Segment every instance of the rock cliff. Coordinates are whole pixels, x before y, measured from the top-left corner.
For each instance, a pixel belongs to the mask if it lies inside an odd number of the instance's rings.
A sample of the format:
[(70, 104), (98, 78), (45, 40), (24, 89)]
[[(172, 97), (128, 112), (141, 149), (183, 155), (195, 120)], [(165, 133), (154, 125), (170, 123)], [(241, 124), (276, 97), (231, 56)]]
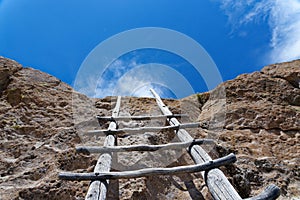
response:
[[(76, 153), (74, 149), (75, 145), (103, 145), (103, 137), (87, 137), (85, 130), (100, 128), (94, 115), (110, 115), (116, 100), (115, 96), (102, 99), (91, 99), (75, 91), (68, 85), (49, 75), (31, 68), (25, 68), (14, 61), (0, 57), (0, 189), (0, 199), (84, 199), (90, 182), (74, 182), (58, 180), (58, 171), (91, 172), (97, 160), (98, 155)], [(215, 138), (217, 145), (204, 147), (215, 158), (234, 152), (239, 160), (233, 165), (221, 168), (242, 197), (249, 197), (258, 193), (269, 184), (274, 183), (281, 188), (281, 199), (300, 199), (300, 193), (300, 90), (300, 60), (291, 62), (265, 66), (260, 72), (240, 75), (236, 79), (222, 83), (214, 90), (206, 93), (194, 95), (180, 100), (164, 100), (174, 113), (185, 113), (190, 116), (181, 120), (185, 122), (199, 121), (205, 125), (202, 129), (188, 131), (196, 138)], [(107, 199), (211, 199), (199, 173), (174, 176), (162, 176), (115, 181), (111, 181)], [(151, 153), (142, 152), (120, 153), (112, 166), (114, 170), (124, 170), (151, 167), (167, 167), (194, 164), (188, 155), (183, 151), (163, 151)], [(161, 114), (153, 98), (123, 97), (120, 115), (150, 115)], [(117, 140), (119, 145), (144, 143), (160, 144), (178, 140), (172, 132), (158, 132), (132, 136), (125, 135)], [(151, 120), (147, 122), (120, 122), (120, 127), (127, 127), (164, 125), (164, 121)], [(103, 124), (101, 128), (106, 128), (108, 124)]]

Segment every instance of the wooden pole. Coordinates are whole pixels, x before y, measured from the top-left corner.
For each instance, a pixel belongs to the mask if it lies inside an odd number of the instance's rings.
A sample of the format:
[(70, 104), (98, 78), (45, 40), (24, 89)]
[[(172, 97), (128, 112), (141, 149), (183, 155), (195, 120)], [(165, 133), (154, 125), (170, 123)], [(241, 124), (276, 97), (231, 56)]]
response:
[(201, 171), (209, 170), (214, 168), (226, 165), (235, 162), (236, 158), (234, 154), (230, 154), (226, 156), (200, 164), (185, 166), (174, 167), (168, 168), (149, 168), (131, 171), (113, 172), (88, 173), (76, 173), (68, 172), (60, 173), (59, 178), (67, 180), (95, 180), (116, 179), (123, 179), (136, 178), (148, 176), (161, 175), (173, 175), (185, 173), (193, 173)]
[(273, 184), (272, 184), (268, 186), (267, 186), (264, 191), (259, 194), (256, 196), (249, 198), (245, 199), (248, 200), (273, 200), (277, 199), (280, 195), (280, 188), (277, 186)]
[(215, 143), (214, 140), (210, 139), (196, 139), (196, 140), (185, 142), (170, 143), (166, 144), (158, 145), (151, 145), (143, 144), (139, 145), (123, 146), (115, 146), (111, 147), (105, 146), (101, 147), (95, 146), (77, 146), (76, 149), (77, 152), (86, 153), (97, 153), (118, 152), (139, 151), (156, 151), (160, 149), (168, 150), (172, 150), (186, 148), (188, 147), (191, 148), (191, 146), (196, 145), (210, 144)]
[(91, 130), (87, 132), (90, 135), (104, 136), (110, 134), (111, 134), (115, 135), (128, 133), (129, 134), (141, 134), (147, 132), (154, 132), (168, 130), (175, 130), (187, 128), (197, 128), (201, 127), (201, 124), (199, 123), (187, 123), (185, 124), (181, 124), (168, 126), (158, 127), (148, 127), (130, 128), (117, 129), (99, 130)]
[(99, 120), (108, 121), (122, 121), (139, 120), (146, 120), (161, 119), (165, 119), (175, 117), (187, 117), (187, 114), (175, 114), (171, 115), (165, 115), (143, 116), (119, 116), (115, 117), (105, 116), (97, 116), (98, 121)]
[[(218, 169), (213, 169), (202, 173), (205, 180), (208, 188), (214, 199), (219, 200), (238, 200), (242, 199), (228, 180), (222, 171)], [(277, 199), (280, 195), (280, 190), (277, 186), (272, 184), (265, 189), (262, 193), (254, 197), (247, 199), (248, 200), (273, 200)], [(190, 154), (195, 162), (195, 163), (200, 164), (208, 161), (212, 159), (199, 145), (194, 145), (190, 150)], [(162, 113), (168, 115), (173, 114), (168, 108), (162, 101), (158, 94), (152, 89), (150, 90), (156, 99), (156, 101)], [(192, 139), (188, 132), (183, 129), (179, 129), (179, 130), (175, 132), (181, 141), (188, 141)], [(166, 119), (170, 125), (180, 125), (180, 122), (175, 118)]]
[[(206, 181), (207, 186), (214, 199), (219, 200), (238, 200), (242, 199), (228, 180), (222, 171), (218, 169), (211, 169), (206, 174), (202, 173), (203, 177)], [(195, 163), (200, 164), (207, 162), (212, 160), (210, 156), (205, 152), (205, 150), (198, 145), (194, 145), (189, 152)], [(172, 113), (168, 108), (163, 102), (157, 93), (152, 89), (150, 90), (154, 96), (159, 107), (161, 111), (164, 115), (171, 115)], [(183, 129), (179, 129), (178, 131), (174, 131), (182, 142), (189, 141), (193, 139), (188, 132)], [(170, 125), (176, 126), (181, 124), (176, 118), (171, 118), (167, 120)]]
[[(89, 187), (87, 194), (85, 198), (87, 200), (105, 200), (109, 182), (106, 180), (101, 180), (103, 181), (95, 180), (97, 181), (92, 181)], [(110, 153), (105, 153), (100, 156), (94, 169), (94, 173), (109, 172), (111, 167), (112, 158), (112, 154)], [(107, 135), (105, 139), (104, 146), (114, 146), (116, 141), (115, 136), (111, 135)], [(112, 113), (112, 117), (114, 117), (118, 116), (120, 107), (121, 99), (119, 95), (117, 99), (116, 105)], [(109, 125), (109, 130), (116, 130), (117, 126), (116, 122), (112, 121)]]

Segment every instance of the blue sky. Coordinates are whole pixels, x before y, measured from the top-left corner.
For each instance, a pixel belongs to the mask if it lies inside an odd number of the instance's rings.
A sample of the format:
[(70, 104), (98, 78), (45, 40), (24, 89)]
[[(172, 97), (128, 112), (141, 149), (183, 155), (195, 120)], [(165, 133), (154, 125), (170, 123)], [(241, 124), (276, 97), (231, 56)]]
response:
[[(77, 73), (85, 59), (94, 48), (102, 42), (119, 33), (136, 28), (149, 27), (159, 27), (173, 30), (184, 34), (199, 43), (207, 52), (215, 63), (224, 81), (231, 79), (242, 73), (247, 73), (259, 70), (265, 65), (277, 62), (289, 61), (300, 58), (300, 0), (264, 0), (260, 1), (248, 0), (241, 1), (235, 0), (193, 0), (189, 1), (171, 0), (154, 1), (150, 0), (112, 0), (108, 1), (92, 0), (88, 1), (70, 0), (51, 1), (47, 0), (1, 0), (0, 5), (0, 55), (16, 60), (25, 66), (29, 66), (43, 71), (55, 76), (70, 85), (74, 85)], [(191, 85), (194, 92), (202, 92), (210, 88), (205, 85), (205, 81), (195, 74), (189, 62), (175, 55), (155, 49), (146, 49), (132, 52), (117, 58), (105, 72), (102, 79), (97, 80), (96, 96), (102, 97), (110, 94), (111, 89), (118, 85), (117, 81), (130, 69), (153, 62), (172, 67), (183, 66), (185, 70), (175, 69), (186, 78)], [(128, 78), (129, 72), (127, 78), (132, 84), (127, 93), (120, 93), (124, 95), (135, 95), (139, 96), (148, 95), (142, 92), (148, 87), (144, 86), (139, 89), (132, 86), (135, 82)], [(150, 83), (168, 97), (182, 97), (175, 94), (167, 85), (158, 87), (156, 83)], [(122, 69), (115, 72), (114, 69)]]

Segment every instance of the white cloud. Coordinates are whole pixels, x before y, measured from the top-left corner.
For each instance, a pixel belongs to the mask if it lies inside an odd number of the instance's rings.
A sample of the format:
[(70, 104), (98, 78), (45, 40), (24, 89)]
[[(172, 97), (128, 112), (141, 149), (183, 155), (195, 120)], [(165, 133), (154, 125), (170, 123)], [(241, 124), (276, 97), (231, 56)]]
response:
[[(125, 74), (118, 80), (116, 80), (116, 84), (113, 92), (115, 96), (116, 95), (127, 96), (149, 97), (153, 97), (152, 93), (150, 92), (150, 88), (156, 89), (158, 93), (163, 96), (165, 95), (158, 87), (154, 88), (156, 83), (157, 84), (164, 85), (166, 84), (166, 79), (168, 79), (168, 75), (164, 67), (162, 66), (157, 66), (156, 64), (148, 63), (150, 64), (146, 64), (138, 66), (129, 71)], [(169, 71), (171, 70), (166, 70)]]
[[(137, 60), (133, 59), (127, 61), (120, 59), (118, 59), (112, 63), (108, 69), (109, 71), (105, 74), (103, 74), (97, 82), (97, 85), (95, 93), (95, 97), (99, 97), (112, 96), (116, 86), (117, 82), (126, 72), (132, 68), (134, 68), (139, 65), (136, 61)], [(121, 95), (123, 94), (118, 94)]]
[(118, 82), (114, 91), (117, 95), (128, 96), (132, 96), (133, 94), (138, 92), (137, 96), (143, 96), (144, 94), (145, 93), (141, 93), (140, 88), (147, 86), (145, 85), (150, 85), (150, 83), (154, 80), (152, 76), (150, 74), (146, 74), (142, 72), (136, 72), (134, 73), (129, 74), (131, 75), (126, 75), (121, 78)]
[(269, 62), (279, 62), (288, 61), (300, 58), (300, 0), (264, 0), (260, 1), (250, 0), (246, 0), (242, 1), (238, 0), (220, 0), (221, 6), (225, 13), (228, 17), (229, 22), (233, 25), (233, 31), (235, 31), (242, 25), (246, 25), (249, 23), (259, 23), (263, 21), (267, 21), (272, 35), (269, 42), (272, 49), (268, 56)]
[[(148, 84), (136, 89), (132, 94), (133, 96), (142, 97), (153, 97), (152, 92), (151, 94), (150, 89), (153, 89), (153, 85), (149, 83), (150, 84)], [(155, 90), (156, 92), (158, 91), (156, 90)]]
[(98, 80), (95, 97), (115, 96), (119, 95), (124, 96), (134, 96), (153, 97), (149, 90), (151, 88), (155, 89), (158, 94), (165, 98), (170, 96), (170, 90), (176, 97), (181, 98), (187, 96), (190, 94), (194, 93), (193, 89), (190, 84), (188, 80), (180, 73), (169, 66), (157, 63), (139, 64), (133, 60), (129, 63), (131, 67), (125, 67), (128, 66), (128, 61), (118, 60), (110, 70), (111, 73), (105, 74)]

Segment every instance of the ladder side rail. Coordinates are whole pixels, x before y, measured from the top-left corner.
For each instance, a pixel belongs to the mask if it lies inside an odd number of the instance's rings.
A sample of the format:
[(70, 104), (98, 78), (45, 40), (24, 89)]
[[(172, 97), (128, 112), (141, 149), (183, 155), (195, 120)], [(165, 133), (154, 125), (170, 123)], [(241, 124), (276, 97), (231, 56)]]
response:
[[(219, 200), (238, 200), (242, 199), (230, 183), (227, 178), (222, 171), (216, 168), (211, 170), (206, 173), (202, 173), (203, 177), (206, 182), (208, 188), (214, 199)], [(189, 152), (195, 163), (200, 164), (211, 160), (211, 158), (205, 151), (205, 150), (198, 145), (194, 145)], [(152, 95), (153, 94), (160, 109), (163, 114), (168, 115), (173, 114), (169, 109), (163, 102), (157, 93), (151, 88)], [(193, 139), (188, 132), (183, 129), (179, 129), (178, 131), (174, 131), (182, 142), (187, 141)], [(166, 120), (172, 125), (180, 125), (180, 122), (175, 118), (171, 118)], [(214, 179), (210, 177), (217, 177)], [(212, 173), (215, 176), (211, 176)]]
[[(87, 193), (85, 199), (88, 200), (105, 200), (108, 188), (109, 181), (107, 180), (101, 180), (103, 181), (95, 180), (97, 181), (92, 181), (90, 185)], [(105, 153), (100, 156), (94, 169), (95, 174), (96, 173), (105, 172), (109, 172), (111, 167), (112, 159), (112, 154), (110, 153)], [(114, 146), (116, 141), (116, 140), (115, 136), (111, 135), (107, 135), (105, 139), (104, 146)], [(118, 95), (116, 105), (112, 113), (112, 117), (114, 117), (118, 116), (120, 108), (121, 101), (121, 97), (119, 96)], [(117, 123), (113, 121), (109, 123), (109, 130), (116, 130), (117, 128)]]

